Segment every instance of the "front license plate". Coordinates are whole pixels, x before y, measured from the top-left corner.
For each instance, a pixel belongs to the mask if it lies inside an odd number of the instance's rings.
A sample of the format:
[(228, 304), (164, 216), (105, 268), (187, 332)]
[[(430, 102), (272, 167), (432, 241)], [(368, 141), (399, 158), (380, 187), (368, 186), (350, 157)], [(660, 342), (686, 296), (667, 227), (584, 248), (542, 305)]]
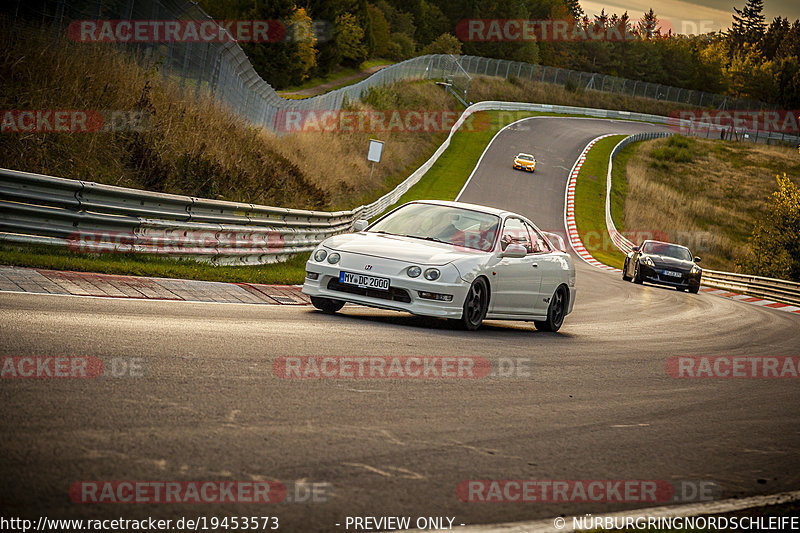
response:
[(663, 273), (665, 276), (676, 277), (680, 277), (683, 275), (679, 272), (672, 271), (666, 270), (664, 270)]
[(341, 271), (339, 279), (341, 283), (357, 286), (361, 288), (366, 288), (382, 290), (389, 290), (390, 284), (390, 280), (387, 278), (383, 278)]

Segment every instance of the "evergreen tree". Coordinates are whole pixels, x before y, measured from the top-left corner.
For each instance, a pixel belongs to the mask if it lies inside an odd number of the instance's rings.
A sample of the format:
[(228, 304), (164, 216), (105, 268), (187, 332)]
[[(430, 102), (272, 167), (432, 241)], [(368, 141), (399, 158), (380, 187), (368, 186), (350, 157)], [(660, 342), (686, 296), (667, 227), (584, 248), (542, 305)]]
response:
[(729, 36), (731, 44), (731, 52), (746, 43), (755, 44), (759, 43), (763, 37), (765, 32), (765, 18), (763, 14), (763, 0), (748, 0), (743, 9), (734, 8), (733, 21), (729, 32)]
[(564, 0), (564, 4), (567, 10), (574, 19), (579, 20), (585, 15), (584, 11), (581, 6), (578, 0)]

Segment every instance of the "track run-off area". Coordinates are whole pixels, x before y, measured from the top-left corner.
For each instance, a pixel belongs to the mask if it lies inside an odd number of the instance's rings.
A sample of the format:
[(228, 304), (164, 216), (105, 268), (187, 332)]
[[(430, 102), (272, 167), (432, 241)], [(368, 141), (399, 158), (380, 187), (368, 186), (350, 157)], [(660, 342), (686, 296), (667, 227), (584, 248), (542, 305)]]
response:
[[(325, 315), (306, 305), (265, 305), (65, 296), (0, 292), (0, 356), (94, 357), (111, 371), (93, 379), (2, 379), (2, 516), (78, 518), (225, 516), (277, 516), (284, 531), (346, 531), (347, 516), (453, 517), (455, 525), (526, 521), (588, 513), (599, 514), (653, 506), (651, 502), (554, 501), (496, 502), (462, 501), (457, 488), (468, 480), (653, 480), (674, 484), (708, 482), (715, 486), (714, 498), (746, 497), (796, 490), (800, 485), (800, 390), (796, 379), (676, 379), (666, 369), (674, 356), (800, 356), (800, 316), (704, 294), (692, 295), (665, 288), (623, 282), (617, 273), (594, 268), (575, 257), (578, 292), (574, 310), (557, 334), (538, 332), (532, 323), (488, 321), (476, 332), (460, 331), (444, 321), (349, 305), (336, 315)], [(487, 149), (458, 200), (516, 211), (532, 219), (542, 230), (564, 233), (564, 193), (570, 170), (586, 144), (600, 135), (659, 131), (665, 126), (601, 119), (534, 117), (504, 128)], [(272, 367), (281, 357), (348, 356), (479, 357), (508, 370), (477, 379), (284, 379)], [(69, 490), (78, 482), (101, 481), (281, 481), (289, 490), (283, 503), (149, 504), (76, 503)], [(538, 160), (534, 175), (512, 170), (514, 154), (531, 151)], [(303, 484), (319, 484), (317, 499), (297, 493)]]

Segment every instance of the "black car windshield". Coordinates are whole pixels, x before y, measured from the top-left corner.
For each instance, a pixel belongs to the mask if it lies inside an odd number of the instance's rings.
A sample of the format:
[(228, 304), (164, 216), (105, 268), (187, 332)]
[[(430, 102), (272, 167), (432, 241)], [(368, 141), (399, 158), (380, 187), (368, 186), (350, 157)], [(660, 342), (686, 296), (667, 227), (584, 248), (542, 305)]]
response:
[(692, 256), (688, 249), (682, 246), (656, 242), (646, 242), (642, 249), (643, 253), (668, 257), (686, 261), (692, 261)]
[(457, 207), (418, 203), (413, 203), (402, 207), (375, 223), (368, 231), (409, 237), (445, 243), (472, 250), (489, 251), (493, 249), (500, 221), (499, 217), (495, 215)]

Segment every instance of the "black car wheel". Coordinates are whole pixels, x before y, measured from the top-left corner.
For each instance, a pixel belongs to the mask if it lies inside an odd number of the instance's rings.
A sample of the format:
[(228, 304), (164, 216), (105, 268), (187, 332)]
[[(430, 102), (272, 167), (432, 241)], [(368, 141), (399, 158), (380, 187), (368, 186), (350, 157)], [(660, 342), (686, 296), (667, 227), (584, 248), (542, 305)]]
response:
[(319, 310), (329, 314), (335, 313), (343, 307), (345, 303), (344, 301), (332, 299), (321, 297), (312, 296), (310, 299), (313, 306)]
[(642, 284), (643, 280), (641, 274), (639, 262), (637, 261), (635, 265), (633, 280), (633, 282), (638, 284)]
[(623, 281), (629, 281), (633, 278), (627, 275), (627, 272), (629, 264), (627, 257), (626, 259), (623, 268), (622, 273), (622, 277)]
[(461, 325), (468, 330), (477, 330), (480, 326), (488, 311), (488, 288), (486, 282), (483, 278), (479, 278), (472, 283), (467, 295), (463, 307)]
[(697, 294), (699, 291), (699, 284), (696, 286), (690, 286), (689, 288), (689, 292), (695, 294)]
[(536, 328), (541, 331), (555, 332), (559, 330), (562, 324), (566, 313), (567, 305), (567, 293), (564, 286), (559, 286), (550, 302), (547, 313), (547, 319), (543, 321), (534, 321)]

